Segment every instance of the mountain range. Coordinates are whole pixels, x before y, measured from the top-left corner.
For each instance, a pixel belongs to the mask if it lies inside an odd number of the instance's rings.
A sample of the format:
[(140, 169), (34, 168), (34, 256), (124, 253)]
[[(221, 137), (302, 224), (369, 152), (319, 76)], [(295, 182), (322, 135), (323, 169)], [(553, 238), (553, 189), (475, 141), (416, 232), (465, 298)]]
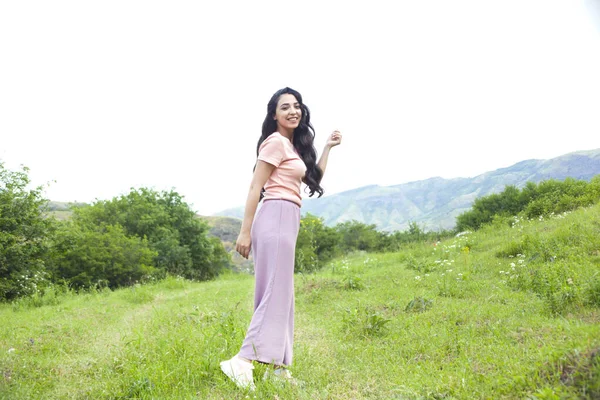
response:
[[(303, 199), (302, 214), (310, 213), (322, 218), (328, 226), (352, 220), (376, 225), (377, 229), (388, 231), (405, 230), (410, 222), (415, 222), (426, 230), (450, 229), (454, 227), (458, 215), (470, 208), (476, 198), (500, 192), (509, 184), (521, 188), (528, 182), (536, 183), (550, 179), (563, 180), (568, 177), (583, 180), (589, 180), (600, 172), (600, 149), (569, 153), (555, 158), (544, 160), (531, 159), (519, 162), (509, 167), (487, 172), (471, 178), (460, 178), (446, 179), (438, 177), (390, 186), (370, 185), (316, 199)], [(214, 215), (243, 218), (243, 206), (219, 212)]]

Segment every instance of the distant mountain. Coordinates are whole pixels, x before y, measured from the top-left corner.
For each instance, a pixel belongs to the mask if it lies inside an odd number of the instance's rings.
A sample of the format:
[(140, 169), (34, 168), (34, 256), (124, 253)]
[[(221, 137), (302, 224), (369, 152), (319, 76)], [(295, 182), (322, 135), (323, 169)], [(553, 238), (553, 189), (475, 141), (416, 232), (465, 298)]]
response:
[[(409, 222), (416, 222), (427, 230), (452, 229), (455, 225), (456, 216), (469, 209), (476, 198), (503, 191), (505, 185), (514, 185), (520, 188), (530, 181), (536, 183), (549, 179), (563, 180), (568, 177), (584, 180), (589, 180), (600, 172), (600, 149), (571, 153), (548, 160), (526, 160), (509, 167), (487, 172), (472, 178), (445, 179), (438, 177), (391, 186), (371, 185), (317, 199), (308, 199), (303, 201), (302, 214), (309, 212), (322, 218), (328, 226), (351, 220), (377, 225), (378, 229), (390, 231), (407, 229)], [(243, 207), (221, 211), (218, 215), (243, 218)]]
[(209, 224), (209, 234), (210, 234), (219, 238), (225, 242), (233, 242), (236, 240), (241, 228), (242, 221), (240, 219), (220, 216), (204, 216), (197, 214), (196, 216)]
[(87, 205), (86, 203), (78, 202), (67, 202), (49, 201), (47, 207), (49, 211), (69, 211), (73, 208), (82, 207)]

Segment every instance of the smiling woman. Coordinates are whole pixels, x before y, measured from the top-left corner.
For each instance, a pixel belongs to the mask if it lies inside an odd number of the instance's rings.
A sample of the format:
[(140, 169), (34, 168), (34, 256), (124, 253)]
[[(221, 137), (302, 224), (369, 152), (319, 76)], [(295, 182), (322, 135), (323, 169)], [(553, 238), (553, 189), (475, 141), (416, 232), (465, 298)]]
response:
[[(231, 359), (221, 363), (221, 370), (240, 387), (254, 389), (252, 360), (273, 365), (275, 377), (291, 379), (291, 373), (285, 368), (291, 364), (293, 353), (294, 311), (294, 287), (293, 278), (296, 240), (299, 232), (301, 199), (301, 181), (308, 186), (310, 196), (324, 194), (320, 183), (325, 170), (330, 149), (341, 143), (341, 134), (336, 130), (330, 135), (320, 159), (316, 163), (316, 151), (314, 147), (314, 129), (311, 124), (309, 108), (303, 103), (300, 93), (290, 88), (284, 88), (274, 94), (268, 104), (267, 111), (257, 149), (257, 159), (251, 184), (247, 199), (242, 227), (236, 243), (236, 250), (247, 259), (251, 250), (254, 258), (255, 284), (254, 313), (240, 352)], [(264, 200), (260, 210), (256, 213), (259, 200)]]

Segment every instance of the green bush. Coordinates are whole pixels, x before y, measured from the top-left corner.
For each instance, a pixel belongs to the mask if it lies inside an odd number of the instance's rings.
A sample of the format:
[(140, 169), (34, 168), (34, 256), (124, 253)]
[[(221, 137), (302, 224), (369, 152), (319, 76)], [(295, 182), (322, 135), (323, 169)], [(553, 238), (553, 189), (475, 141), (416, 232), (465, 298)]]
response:
[(82, 230), (94, 231), (97, 226), (121, 226), (125, 236), (147, 241), (147, 246), (156, 253), (151, 263), (161, 271), (191, 279), (203, 280), (213, 278), (230, 264), (230, 257), (219, 240), (208, 236), (208, 225), (197, 217), (180, 195), (173, 191), (158, 192), (151, 189), (142, 188), (131, 190), (128, 194), (105, 201), (99, 201), (88, 207), (74, 209), (73, 220)]
[(33, 294), (48, 283), (46, 279), (44, 262), (48, 249), (47, 236), (52, 233), (53, 221), (44, 217), (44, 208), (48, 201), (42, 197), (42, 188), (27, 189), (30, 182), (27, 168), (23, 167), (22, 171), (8, 171), (0, 161), (0, 300), (10, 300), (20, 296)]
[(136, 237), (128, 237), (120, 225), (100, 225), (94, 229), (82, 226), (74, 221), (64, 222), (57, 231), (53, 245), (51, 261), (49, 267), (55, 280), (62, 279), (67, 280), (75, 288), (105, 287), (113, 288), (130, 285), (158, 272), (151, 264), (157, 253), (149, 248), (147, 240)]
[(365, 289), (365, 285), (363, 282), (362, 278), (356, 275), (349, 273), (342, 280), (341, 288), (345, 290), (353, 290), (357, 291)]
[(345, 309), (342, 315), (342, 327), (345, 332), (351, 334), (358, 334), (365, 337), (378, 336), (383, 336), (386, 332), (386, 326), (391, 320), (385, 317), (371, 307), (363, 306), (359, 303), (356, 307)]
[(295, 271), (297, 272), (308, 273), (316, 271), (335, 256), (340, 254), (339, 247), (340, 237), (334, 228), (324, 226), (323, 219), (308, 213), (300, 220), (300, 227), (296, 244)]
[(410, 222), (407, 231), (397, 231), (393, 233), (376, 231), (376, 225), (368, 225), (355, 220), (337, 224), (334, 228), (324, 225), (323, 219), (307, 213), (301, 220), (300, 228), (296, 245), (295, 272), (310, 273), (322, 268), (326, 262), (342, 254), (348, 254), (356, 251), (381, 252), (398, 251), (404, 244), (427, 241), (435, 242), (453, 235), (453, 231), (426, 232), (415, 222)]
[(428, 310), (432, 307), (433, 301), (429, 299), (423, 297), (417, 296), (408, 303), (404, 310), (405, 312), (410, 313), (410, 312), (415, 313), (420, 313), (424, 312)]
[(570, 178), (560, 181), (551, 179), (535, 184), (530, 182), (521, 190), (507, 185), (503, 192), (486, 196), (476, 199), (471, 209), (457, 216), (457, 231), (472, 229), (478, 229), (484, 224), (488, 224), (498, 217), (515, 216), (521, 213), (527, 218), (535, 218), (559, 214), (581, 207), (590, 205), (600, 201), (600, 175), (597, 175), (588, 182)]
[(348, 252), (353, 250), (370, 251), (380, 251), (382, 242), (381, 238), (386, 235), (376, 230), (376, 225), (373, 224), (369, 225), (354, 220), (335, 225), (336, 229), (340, 236), (340, 245), (343, 251)]

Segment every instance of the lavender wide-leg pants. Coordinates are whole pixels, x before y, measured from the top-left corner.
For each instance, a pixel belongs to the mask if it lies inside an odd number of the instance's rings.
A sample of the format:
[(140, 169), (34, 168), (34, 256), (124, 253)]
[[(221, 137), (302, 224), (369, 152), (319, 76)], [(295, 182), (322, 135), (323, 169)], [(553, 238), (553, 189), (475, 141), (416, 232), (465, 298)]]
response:
[(256, 214), (251, 230), (252, 252), (254, 261), (255, 283), (254, 313), (243, 344), (238, 355), (244, 358), (277, 365), (291, 365), (293, 355), (294, 311), (294, 270), (295, 248), (300, 222), (300, 207), (291, 201), (281, 200), (266, 200)]

